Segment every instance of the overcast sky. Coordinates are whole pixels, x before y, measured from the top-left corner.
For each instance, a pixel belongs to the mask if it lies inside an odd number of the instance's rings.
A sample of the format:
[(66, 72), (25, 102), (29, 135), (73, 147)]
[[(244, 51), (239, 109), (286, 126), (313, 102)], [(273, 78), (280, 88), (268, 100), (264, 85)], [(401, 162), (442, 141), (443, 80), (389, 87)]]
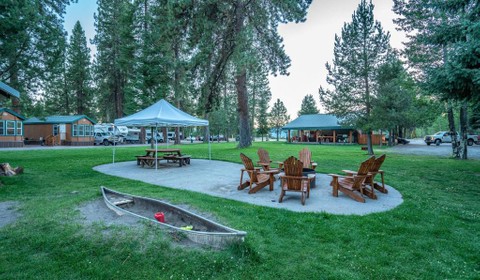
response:
[[(290, 76), (284, 76), (270, 77), (270, 84), (272, 95), (271, 106), (279, 98), (286, 106), (291, 119), (295, 119), (300, 108), (302, 99), (308, 94), (312, 94), (317, 103), (317, 107), (321, 109), (321, 113), (325, 112), (320, 106), (318, 94), (318, 89), (320, 85), (326, 86), (326, 74), (325, 63), (333, 60), (334, 34), (340, 35), (344, 22), (351, 22), (351, 17), (361, 0), (314, 0), (309, 9), (306, 22), (298, 24), (291, 23), (279, 26), (279, 33), (284, 39), (285, 50), (291, 59)], [(97, 6), (95, 0), (79, 0), (79, 3), (68, 6), (65, 18), (65, 29), (70, 35), (76, 21), (79, 20), (85, 32), (88, 41), (94, 37), (94, 22), (93, 15), (96, 11)], [(403, 34), (396, 30), (392, 20), (396, 15), (391, 11), (393, 4), (393, 0), (373, 0), (375, 19), (381, 22), (383, 28), (391, 33), (391, 45), (395, 48), (401, 48), (405, 38)], [(90, 49), (94, 48), (88, 42)]]

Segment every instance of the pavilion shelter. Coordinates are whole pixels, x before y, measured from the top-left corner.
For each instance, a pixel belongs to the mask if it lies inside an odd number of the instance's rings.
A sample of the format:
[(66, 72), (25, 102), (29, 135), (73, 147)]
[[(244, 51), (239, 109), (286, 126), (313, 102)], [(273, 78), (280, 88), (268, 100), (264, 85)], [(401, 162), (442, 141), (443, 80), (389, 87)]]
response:
[(341, 125), (339, 120), (335, 115), (327, 114), (311, 114), (307, 115), (302, 115), (297, 118), (283, 127), (282, 130), (287, 130), (287, 142), (297, 142), (328, 143), (357, 143), (358, 131), (352, 127)]

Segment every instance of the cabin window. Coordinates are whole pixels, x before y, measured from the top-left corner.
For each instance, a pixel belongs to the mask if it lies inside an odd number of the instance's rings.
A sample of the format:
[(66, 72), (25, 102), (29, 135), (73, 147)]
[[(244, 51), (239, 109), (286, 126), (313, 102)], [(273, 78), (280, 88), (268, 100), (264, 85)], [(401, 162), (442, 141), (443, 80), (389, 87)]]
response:
[(15, 135), (15, 121), (6, 121), (6, 135)]
[(23, 135), (23, 123), (20, 121), (16, 121), (16, 135)]
[(74, 136), (78, 136), (78, 125), (73, 125), (72, 127), (73, 131), (72, 135)]
[(78, 136), (85, 136), (85, 125), (78, 125)]
[(88, 125), (89, 131), (89, 132), (88, 136), (92, 137), (94, 134), (94, 126), (92, 125)]
[(5, 121), (1, 120), (0, 121), (0, 135), (5, 135)]

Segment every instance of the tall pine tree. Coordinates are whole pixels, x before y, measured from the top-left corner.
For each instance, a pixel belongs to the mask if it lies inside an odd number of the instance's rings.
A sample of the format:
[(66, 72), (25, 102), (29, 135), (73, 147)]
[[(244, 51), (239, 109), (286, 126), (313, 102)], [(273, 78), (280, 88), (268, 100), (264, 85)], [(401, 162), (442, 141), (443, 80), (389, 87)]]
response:
[(196, 34), (202, 34), (198, 41), (200, 57), (206, 58), (210, 71), (205, 83), (204, 97), (208, 109), (218, 98), (220, 81), (228, 64), (233, 64), (235, 71), (235, 81), (236, 86), (240, 137), (239, 148), (251, 146), (251, 138), (250, 117), (248, 106), (247, 81), (247, 72), (250, 66), (256, 64), (265, 65), (269, 72), (275, 74), (286, 74), (290, 63), (288, 56), (284, 52), (281, 38), (277, 30), (278, 23), (297, 22), (305, 20), (306, 11), (312, 0), (295, 1), (291, 0), (278, 2), (272, 1), (254, 1), (236, 0), (229, 2), (223, 2), (213, 1), (204, 3), (203, 9), (198, 9), (202, 14), (194, 18), (201, 19), (202, 24), (196, 25)]
[(13, 107), (27, 116), (33, 112), (35, 103), (48, 88), (45, 88), (47, 76), (51, 75), (54, 67), (58, 62), (57, 57), (64, 47), (64, 37), (62, 16), (65, 12), (66, 6), (71, 0), (38, 0), (36, 1), (0, 1), (0, 8), (0, 80), (4, 81), (14, 88), (22, 92), (21, 101), (14, 99)]
[(71, 94), (74, 98), (74, 110), (70, 113), (79, 114), (91, 115), (92, 95), (92, 89), (90, 67), (90, 50), (87, 46), (85, 33), (78, 20), (74, 26), (68, 47), (67, 54), (67, 81), (68, 89), (73, 93)]
[(287, 114), (287, 110), (283, 102), (279, 99), (277, 99), (277, 100), (274, 104), (269, 114), (269, 121), (270, 127), (275, 128), (277, 136), (277, 141), (279, 141), (280, 129), (288, 123), (291, 117)]
[(419, 72), (418, 76), (430, 90), (444, 99), (448, 105), (449, 124), (451, 132), (455, 134), (455, 126), (451, 102), (461, 101), (460, 123), (462, 138), (462, 145), (456, 141), (452, 141), (453, 157), (467, 159), (467, 145), (466, 141), (467, 127), (467, 102), (474, 104), (479, 102), (480, 88), (480, 51), (480, 36), (478, 31), (480, 27), (480, 2), (475, 0), (447, 0), (443, 1), (429, 0), (394, 0), (394, 12), (400, 16), (395, 22), (407, 33), (410, 40), (406, 44), (405, 52), (412, 66)]
[(309, 114), (318, 114), (319, 112), (319, 110), (317, 109), (315, 101), (313, 95), (309, 95), (307, 94), (303, 99), (301, 104), (301, 108), (299, 112), (298, 111), (298, 116)]
[(334, 55), (333, 65), (326, 63), (328, 73), (327, 82), (335, 89), (331, 90), (320, 87), (319, 91), (320, 99), (328, 112), (334, 114), (344, 120), (344, 122), (362, 129), (367, 135), (368, 154), (373, 154), (371, 133), (372, 129), (372, 101), (376, 94), (375, 80), (378, 68), (383, 64), (390, 49), (389, 41), (390, 37), (389, 33), (383, 30), (380, 23), (374, 20), (373, 10), (374, 6), (370, 1), (362, 0), (357, 9), (353, 14), (351, 23), (345, 23), (342, 29), (341, 36), (335, 36)]
[(133, 24), (133, 8), (131, 2), (127, 0), (98, 0), (98, 14), (94, 14), (95, 22), (96, 34), (92, 42), (97, 45), (97, 50), (95, 64), (95, 80), (97, 84), (97, 92), (99, 101), (100, 113), (100, 118), (106, 121), (111, 121), (124, 115), (124, 107), (126, 94), (131, 87), (132, 80), (132, 71), (134, 63)]

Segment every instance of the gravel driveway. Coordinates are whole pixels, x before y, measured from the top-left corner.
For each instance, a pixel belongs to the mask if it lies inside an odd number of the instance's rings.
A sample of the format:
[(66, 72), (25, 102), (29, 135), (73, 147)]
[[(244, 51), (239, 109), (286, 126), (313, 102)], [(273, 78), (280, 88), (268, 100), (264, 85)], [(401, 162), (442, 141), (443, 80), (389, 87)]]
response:
[[(438, 146), (434, 145), (427, 146), (422, 139), (409, 139), (410, 143), (406, 145), (398, 145), (390, 148), (389, 152), (404, 154), (424, 155), (428, 155), (444, 157), (450, 157), (452, 153), (452, 147), (450, 143), (445, 143)], [(467, 154), (469, 159), (473, 159), (480, 160), (480, 145), (475, 144), (472, 146), (467, 146)]]

